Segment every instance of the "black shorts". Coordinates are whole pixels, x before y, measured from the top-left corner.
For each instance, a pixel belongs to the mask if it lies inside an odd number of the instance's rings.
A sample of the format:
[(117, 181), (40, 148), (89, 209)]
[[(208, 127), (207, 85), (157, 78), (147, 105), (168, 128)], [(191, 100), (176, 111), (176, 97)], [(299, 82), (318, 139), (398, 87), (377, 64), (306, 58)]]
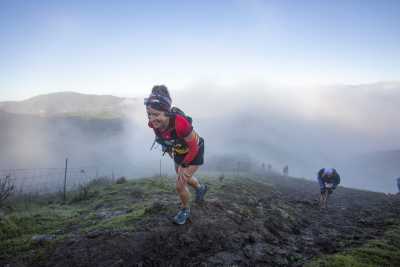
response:
[[(189, 164), (190, 165), (202, 165), (204, 162), (204, 139), (202, 138), (200, 138), (199, 146), (199, 150), (196, 156)], [(174, 160), (176, 164), (180, 165), (184, 159), (187, 154), (186, 152), (186, 154), (178, 155), (174, 155)]]

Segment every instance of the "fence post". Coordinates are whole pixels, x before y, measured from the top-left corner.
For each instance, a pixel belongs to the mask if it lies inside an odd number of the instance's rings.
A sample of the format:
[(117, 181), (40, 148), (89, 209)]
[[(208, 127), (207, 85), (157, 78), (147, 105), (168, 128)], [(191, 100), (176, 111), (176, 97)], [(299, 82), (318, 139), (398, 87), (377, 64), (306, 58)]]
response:
[(162, 159), (160, 156), (159, 169), (159, 175), (161, 179), (162, 176)]
[(64, 184), (64, 194), (63, 198), (65, 202), (66, 200), (66, 190), (67, 174), (68, 162), (68, 158), (66, 158), (65, 163), (65, 169)]

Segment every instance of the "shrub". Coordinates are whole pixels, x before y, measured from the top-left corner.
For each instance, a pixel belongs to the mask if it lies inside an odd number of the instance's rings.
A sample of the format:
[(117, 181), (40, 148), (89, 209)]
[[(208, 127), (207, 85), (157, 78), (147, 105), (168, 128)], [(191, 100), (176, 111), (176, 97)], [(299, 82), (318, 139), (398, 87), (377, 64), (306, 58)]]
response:
[(122, 176), (123, 177), (118, 178), (115, 183), (118, 184), (122, 184), (127, 182), (127, 179), (126, 178)]
[(10, 175), (7, 175), (3, 177), (0, 177), (0, 207), (8, 197), (10, 197), (14, 191), (15, 187), (13, 183)]
[(112, 180), (108, 177), (104, 176), (105, 177), (99, 177), (90, 181), (89, 181), (87, 185), (90, 187), (101, 186), (105, 186), (110, 185), (112, 184)]

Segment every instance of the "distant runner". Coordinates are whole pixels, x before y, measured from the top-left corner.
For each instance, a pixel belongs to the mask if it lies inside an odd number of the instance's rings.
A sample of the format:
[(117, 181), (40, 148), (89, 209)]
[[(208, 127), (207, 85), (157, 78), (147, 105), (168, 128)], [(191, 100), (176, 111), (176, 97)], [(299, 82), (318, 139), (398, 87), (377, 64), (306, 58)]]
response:
[(174, 219), (175, 224), (185, 224), (190, 216), (189, 200), (190, 194), (187, 186), (188, 184), (194, 188), (196, 192), (196, 202), (202, 202), (207, 191), (207, 185), (201, 185), (193, 175), (203, 163), (204, 159), (204, 141), (193, 129), (191, 122), (191, 118), (185, 115), (182, 111), (175, 107), (171, 107), (172, 101), (167, 87), (163, 85), (153, 87), (150, 96), (144, 100), (149, 121), (148, 126), (153, 129), (156, 136), (155, 142), (161, 144), (163, 152), (168, 154), (174, 159), (177, 176), (176, 189), (181, 201), (181, 207)]
[(283, 176), (288, 177), (289, 172), (289, 168), (288, 165), (285, 165), (283, 168)]
[(333, 191), (340, 183), (340, 177), (337, 171), (333, 168), (323, 168), (319, 170), (318, 175), (318, 180), (320, 188), (321, 195), (320, 198), (320, 207), (322, 208), (326, 208), (327, 206), (327, 201), (328, 197)]
[(400, 176), (398, 179), (397, 177), (397, 182), (398, 192), (400, 195)]

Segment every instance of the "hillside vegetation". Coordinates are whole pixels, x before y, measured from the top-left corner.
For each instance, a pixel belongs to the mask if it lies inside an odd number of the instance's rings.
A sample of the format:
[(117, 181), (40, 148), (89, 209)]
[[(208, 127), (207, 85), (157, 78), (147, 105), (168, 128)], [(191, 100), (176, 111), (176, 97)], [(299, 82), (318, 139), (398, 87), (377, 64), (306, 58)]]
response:
[(327, 210), (320, 211), (318, 205), (318, 187), (316, 183), (300, 179), (277, 177), (253, 177), (234, 177), (221, 179), (210, 177), (200, 177), (210, 187), (205, 203), (192, 205), (192, 223), (181, 226), (173, 225), (172, 218), (178, 209), (179, 201), (174, 191), (174, 179), (165, 177), (113, 182), (106, 180), (96, 180), (69, 195), (66, 203), (62, 202), (60, 196), (55, 195), (22, 197), (15, 199), (2, 208), (0, 224), (0, 265), (21, 266), (116, 266), (201, 265), (216, 266), (227, 265), (250, 266), (364, 266), (398, 266), (400, 251), (399, 235), (400, 227), (399, 219), (400, 197), (339, 187), (332, 198)]

